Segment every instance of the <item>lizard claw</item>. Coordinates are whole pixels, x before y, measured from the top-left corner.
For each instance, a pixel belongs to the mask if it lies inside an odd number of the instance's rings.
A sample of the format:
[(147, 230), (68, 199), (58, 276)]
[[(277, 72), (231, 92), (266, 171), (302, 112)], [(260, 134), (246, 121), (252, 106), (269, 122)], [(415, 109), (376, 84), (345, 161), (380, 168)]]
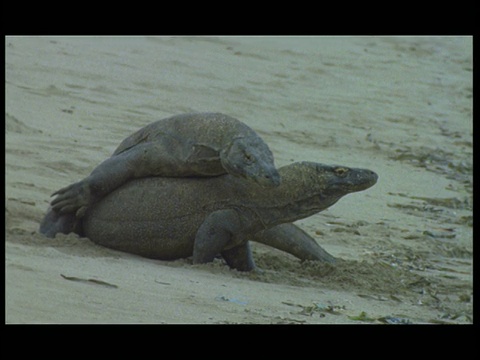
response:
[[(51, 206), (53, 210), (61, 214), (72, 213), (76, 212), (81, 215), (85, 214), (86, 207), (90, 202), (90, 196), (91, 198), (89, 187), (83, 180), (65, 187), (53, 193), (52, 196), (58, 195), (51, 202)], [(81, 210), (83, 206), (85, 209)]]

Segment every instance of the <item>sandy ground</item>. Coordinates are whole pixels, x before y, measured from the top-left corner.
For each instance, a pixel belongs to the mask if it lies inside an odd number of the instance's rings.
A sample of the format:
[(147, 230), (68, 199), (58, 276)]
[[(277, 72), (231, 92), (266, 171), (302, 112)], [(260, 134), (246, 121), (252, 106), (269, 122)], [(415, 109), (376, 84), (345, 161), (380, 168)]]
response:
[[(472, 38), (432, 38), (295, 38), (129, 38), (7, 37), (6, 42), (6, 323), (473, 323), (472, 228)], [(254, 257), (264, 274), (247, 274), (229, 270), (221, 261), (194, 267), (188, 259), (171, 262), (151, 260), (99, 247), (86, 239), (71, 235), (48, 239), (37, 233), (39, 222), (46, 210), (52, 192), (88, 175), (93, 168), (112, 153), (121, 140), (142, 126), (166, 116), (191, 111), (219, 111), (238, 118), (257, 130), (273, 150), (278, 166), (302, 160), (369, 168), (379, 173), (379, 183), (367, 191), (348, 195), (327, 211), (299, 222), (330, 253), (342, 259), (336, 267), (302, 262), (282, 252), (254, 243)]]

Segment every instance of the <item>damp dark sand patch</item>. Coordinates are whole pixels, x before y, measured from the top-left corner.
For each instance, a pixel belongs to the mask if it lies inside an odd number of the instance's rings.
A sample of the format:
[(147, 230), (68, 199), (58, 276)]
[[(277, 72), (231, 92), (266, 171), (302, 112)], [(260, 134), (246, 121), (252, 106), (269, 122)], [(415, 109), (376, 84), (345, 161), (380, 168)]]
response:
[(257, 254), (256, 261), (258, 266), (266, 272), (256, 277), (260, 281), (279, 283), (298, 286), (309, 286), (345, 290), (353, 290), (386, 295), (393, 294), (400, 294), (409, 290), (408, 285), (409, 283), (418, 281), (418, 275), (395, 268), (382, 262), (370, 263), (366, 261), (344, 260), (339, 259), (335, 265), (310, 261), (303, 262), (292, 260), (287, 257), (273, 256), (266, 254)]
[(424, 259), (411, 252), (410, 257), (405, 253), (398, 254), (405, 259), (394, 261), (392, 257), (370, 256), (369, 260), (338, 260), (335, 265), (310, 261), (301, 262), (294, 258), (280, 253), (268, 252), (263, 249), (255, 249), (254, 256), (257, 264), (265, 273), (244, 275), (240, 273), (234, 276), (248, 276), (251, 280), (263, 282), (303, 287), (309, 287), (313, 289), (345, 291), (367, 299), (390, 302), (393, 307), (397, 304), (402, 304), (406, 306), (426, 307), (438, 313), (437, 317), (428, 322), (446, 323), (455, 322), (471, 322), (473, 318), (473, 289), (471, 281), (471, 262), (466, 260), (461, 265), (454, 259), (451, 268), (445, 267), (445, 260), (437, 262)]
[(446, 178), (456, 180), (464, 184), (467, 191), (472, 192), (473, 173), (472, 156), (467, 154), (462, 154), (463, 158), (458, 155), (440, 148), (418, 147), (413, 147), (406, 146), (395, 149), (393, 153), (388, 156), (393, 160), (405, 162), (417, 167), (424, 168), (428, 171), (434, 172), (445, 176)]
[[(405, 196), (414, 200), (406, 204), (404, 203), (387, 203), (387, 206), (397, 209), (409, 215), (418, 216), (435, 220), (443, 224), (447, 223), (451, 224), (464, 225), (469, 227), (473, 227), (473, 216), (472, 212), (473, 208), (473, 200), (471, 197), (453, 198), (427, 198), (411, 196)], [(389, 193), (389, 195), (394, 195), (396, 194)]]

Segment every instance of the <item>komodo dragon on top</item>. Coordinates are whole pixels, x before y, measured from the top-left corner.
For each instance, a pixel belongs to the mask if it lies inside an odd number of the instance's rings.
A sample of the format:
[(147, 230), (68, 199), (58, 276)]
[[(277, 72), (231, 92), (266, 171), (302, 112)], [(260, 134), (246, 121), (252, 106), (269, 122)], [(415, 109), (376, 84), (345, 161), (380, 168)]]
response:
[(111, 157), (96, 167), (89, 176), (80, 181), (65, 187), (52, 194), (57, 195), (50, 204), (53, 211), (50, 215), (47, 228), (44, 221), (39, 231), (49, 237), (59, 232), (67, 233), (73, 230), (76, 221), (82, 217), (88, 207), (131, 179), (153, 176), (176, 177), (202, 176), (207, 177), (217, 176), (227, 173), (237, 177), (244, 178), (264, 187), (274, 187), (280, 185), (281, 179), (275, 166), (272, 153), (267, 145), (258, 134), (245, 124), (234, 118), (220, 113), (192, 113), (177, 115), (154, 122), (142, 128), (122, 141)]
[[(255, 265), (249, 246), (249, 240), (260, 242), (290, 253), (304, 260), (317, 260), (333, 262), (334, 258), (320, 247), (314, 239), (291, 222), (310, 216), (326, 209), (347, 194), (367, 189), (376, 183), (378, 176), (371, 170), (332, 166), (309, 162), (301, 162), (288, 165), (278, 169), (283, 182), (277, 187), (261, 188), (229, 174), (208, 178), (181, 178), (149, 177), (130, 181), (88, 208), (75, 232), (89, 238), (95, 243), (118, 250), (152, 258), (168, 260), (193, 256), (193, 263), (205, 263), (213, 261), (219, 253), (231, 268), (246, 271), (255, 270)], [(52, 208), (44, 219), (44, 227), (50, 227)]]

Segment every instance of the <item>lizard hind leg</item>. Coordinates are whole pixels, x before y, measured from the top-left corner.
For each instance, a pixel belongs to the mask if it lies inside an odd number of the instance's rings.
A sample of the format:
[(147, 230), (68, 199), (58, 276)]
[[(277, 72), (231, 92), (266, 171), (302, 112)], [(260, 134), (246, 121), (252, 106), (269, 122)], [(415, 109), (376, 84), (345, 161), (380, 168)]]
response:
[(240, 221), (236, 211), (229, 209), (224, 210), (219, 210), (208, 215), (198, 230), (196, 234), (193, 251), (193, 261), (195, 264), (212, 262), (216, 255), (223, 252), (231, 241), (234, 235), (238, 233), (240, 229)]
[(65, 234), (74, 233), (81, 235), (81, 223), (75, 215), (74, 213), (60, 214), (51, 208), (47, 212), (40, 225), (39, 232), (50, 238), (54, 238), (57, 233), (61, 233)]
[(224, 250), (221, 254), (231, 269), (232, 268), (241, 271), (247, 271), (258, 270), (253, 259), (252, 254), (250, 247), (249, 242), (244, 243), (231, 249)]

